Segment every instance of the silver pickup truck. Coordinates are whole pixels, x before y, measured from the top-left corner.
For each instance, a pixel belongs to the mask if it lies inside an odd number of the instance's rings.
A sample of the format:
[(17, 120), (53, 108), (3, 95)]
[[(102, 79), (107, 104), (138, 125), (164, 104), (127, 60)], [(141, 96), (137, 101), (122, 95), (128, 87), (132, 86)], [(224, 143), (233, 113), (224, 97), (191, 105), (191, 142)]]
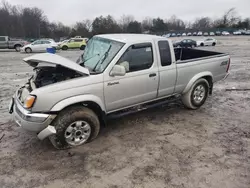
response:
[(15, 122), (24, 129), (38, 133), (38, 138), (42, 140), (48, 137), (56, 148), (66, 148), (81, 145), (94, 139), (98, 134), (101, 127), (105, 125), (107, 119), (117, 117), (159, 105), (168, 102), (177, 96), (182, 99), (184, 105), (190, 109), (197, 109), (203, 105), (209, 94), (212, 94), (213, 84), (227, 76), (230, 64), (230, 57), (226, 54), (215, 52), (184, 48), (178, 48), (174, 49), (171, 40), (158, 36), (137, 34), (109, 34), (94, 36), (88, 43), (84, 53), (77, 63), (54, 54), (45, 53), (31, 56), (23, 60), (34, 68), (34, 74), (23, 87), (17, 90), (12, 99), (9, 108), (9, 112), (13, 114)]
[(0, 49), (15, 49), (18, 53), (21, 49), (21, 47), (22, 47), (27, 44), (28, 44), (28, 42), (20, 39), (12, 39), (7, 36), (0, 36)]

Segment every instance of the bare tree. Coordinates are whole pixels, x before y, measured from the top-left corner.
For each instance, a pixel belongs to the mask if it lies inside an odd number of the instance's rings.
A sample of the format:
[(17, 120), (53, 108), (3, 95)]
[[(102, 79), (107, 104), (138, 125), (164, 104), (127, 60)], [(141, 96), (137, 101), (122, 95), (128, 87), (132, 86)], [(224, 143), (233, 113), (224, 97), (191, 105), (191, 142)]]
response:
[(143, 19), (142, 24), (142, 31), (147, 33), (152, 29), (153, 25), (153, 19), (149, 17), (147, 17)]
[(193, 24), (192, 23), (192, 28), (195, 29), (199, 29), (201, 30), (211, 28), (212, 24), (212, 20), (208, 17), (204, 17), (200, 18), (197, 18)]
[(214, 27), (218, 27), (219, 29), (219, 27), (223, 28), (227, 27), (231, 27), (241, 20), (235, 8), (230, 8), (229, 10), (225, 12), (221, 18), (214, 21)]
[(185, 22), (182, 20), (178, 18), (174, 15), (170, 18), (170, 19), (165, 21), (168, 26), (168, 29), (171, 30), (182, 30), (186, 28)]
[(119, 21), (119, 25), (122, 30), (122, 32), (127, 32), (127, 28), (129, 24), (135, 20), (134, 17), (135, 16), (129, 15), (123, 15)]

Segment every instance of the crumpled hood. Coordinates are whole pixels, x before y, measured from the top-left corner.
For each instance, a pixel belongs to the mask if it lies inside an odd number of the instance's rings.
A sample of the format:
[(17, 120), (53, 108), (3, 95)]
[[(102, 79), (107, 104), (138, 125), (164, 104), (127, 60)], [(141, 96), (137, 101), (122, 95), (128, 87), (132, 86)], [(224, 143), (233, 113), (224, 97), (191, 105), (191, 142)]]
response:
[(23, 61), (33, 67), (38, 67), (53, 66), (60, 65), (64, 67), (75, 71), (81, 74), (89, 75), (90, 74), (88, 69), (81, 66), (73, 61), (70, 60), (61, 56), (54, 54), (47, 53), (43, 53), (41, 54), (37, 54), (23, 59)]

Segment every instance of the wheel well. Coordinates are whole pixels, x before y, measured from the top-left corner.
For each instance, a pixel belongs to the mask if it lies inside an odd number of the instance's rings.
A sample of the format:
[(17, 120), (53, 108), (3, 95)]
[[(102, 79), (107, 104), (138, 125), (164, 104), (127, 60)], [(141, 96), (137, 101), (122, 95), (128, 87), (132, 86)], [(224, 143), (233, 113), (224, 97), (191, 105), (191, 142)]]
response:
[(101, 108), (98, 104), (92, 101), (83, 101), (85, 102), (81, 102), (70, 105), (61, 110), (62, 111), (73, 106), (84, 106), (92, 110), (98, 117), (101, 125), (105, 126), (106, 124), (106, 114)]
[(211, 76), (204, 76), (203, 78), (207, 80), (209, 84), (209, 94), (211, 95), (212, 94), (213, 86), (213, 80)]
[(19, 44), (15, 44), (14, 47), (14, 48), (18, 46), (22, 47), (21, 46), (23, 45)]

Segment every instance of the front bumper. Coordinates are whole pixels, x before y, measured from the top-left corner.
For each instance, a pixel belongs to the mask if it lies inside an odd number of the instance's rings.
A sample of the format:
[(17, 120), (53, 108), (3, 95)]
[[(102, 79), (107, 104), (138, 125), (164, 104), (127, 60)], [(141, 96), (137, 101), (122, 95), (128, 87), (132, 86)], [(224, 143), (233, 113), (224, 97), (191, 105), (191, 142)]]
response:
[[(24, 108), (22, 106), (16, 98), (13, 98), (9, 106), (9, 113), (11, 113), (13, 117), (14, 122), (19, 126), (26, 130), (38, 133), (44, 132), (43, 131), (48, 129), (48, 127), (50, 127), (49, 130), (51, 130), (51, 126), (49, 126), (56, 116), (56, 115), (47, 114), (41, 113), (32, 113)], [(44, 135), (43, 133), (43, 139), (51, 134)]]

